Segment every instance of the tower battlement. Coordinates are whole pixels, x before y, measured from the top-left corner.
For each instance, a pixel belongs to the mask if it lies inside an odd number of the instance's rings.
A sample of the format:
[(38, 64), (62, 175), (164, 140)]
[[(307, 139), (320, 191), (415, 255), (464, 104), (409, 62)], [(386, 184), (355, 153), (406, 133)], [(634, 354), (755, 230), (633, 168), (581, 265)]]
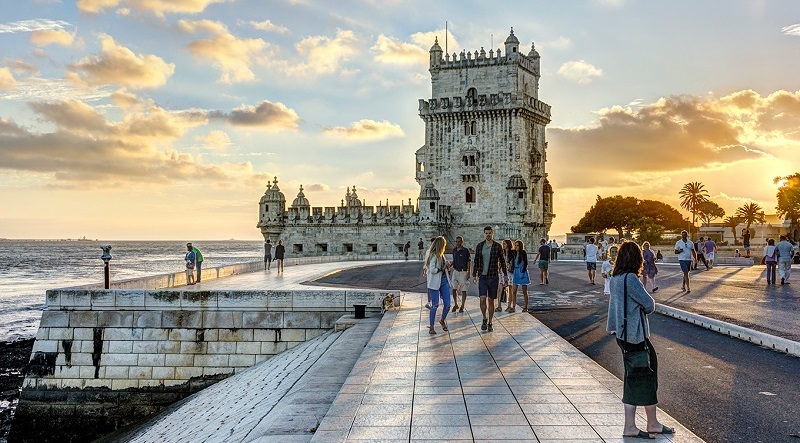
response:
[(479, 94), (473, 98), (460, 96), (426, 99), (419, 99), (419, 111), (421, 117), (442, 115), (457, 112), (473, 112), (507, 110), (523, 109), (531, 112), (546, 124), (550, 122), (551, 106), (527, 94), (503, 93), (496, 94)]

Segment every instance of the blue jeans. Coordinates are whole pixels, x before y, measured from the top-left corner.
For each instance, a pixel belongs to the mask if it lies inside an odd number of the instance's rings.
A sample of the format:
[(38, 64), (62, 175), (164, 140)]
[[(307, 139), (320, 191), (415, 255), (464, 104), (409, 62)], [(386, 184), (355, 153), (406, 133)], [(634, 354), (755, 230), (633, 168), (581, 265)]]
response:
[(446, 319), (447, 315), (450, 310), (451, 304), (451, 287), (446, 276), (443, 276), (439, 290), (428, 289), (431, 297), (430, 322), (430, 326), (434, 325), (437, 310), (441, 298), (443, 305), (443, 311), (441, 316), (442, 320)]
[(766, 262), (766, 271), (767, 283), (775, 283), (776, 279), (776, 276), (777, 262)]

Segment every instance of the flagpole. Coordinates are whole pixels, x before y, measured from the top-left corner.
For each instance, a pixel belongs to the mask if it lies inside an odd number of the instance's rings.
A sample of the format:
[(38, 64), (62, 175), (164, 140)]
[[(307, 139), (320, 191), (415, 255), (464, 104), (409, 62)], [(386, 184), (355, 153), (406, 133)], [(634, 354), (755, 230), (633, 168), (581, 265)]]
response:
[(448, 23), (446, 20), (445, 35), (445, 42), (446, 46), (445, 50), (445, 54), (448, 54)]

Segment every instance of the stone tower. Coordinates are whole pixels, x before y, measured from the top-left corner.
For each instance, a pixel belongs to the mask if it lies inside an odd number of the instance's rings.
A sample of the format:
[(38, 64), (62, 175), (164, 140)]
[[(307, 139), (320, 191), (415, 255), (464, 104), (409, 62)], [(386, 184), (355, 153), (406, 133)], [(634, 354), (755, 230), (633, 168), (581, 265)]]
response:
[(553, 219), (552, 188), (547, 182), (545, 169), (546, 153), (545, 127), (550, 121), (550, 106), (538, 99), (540, 72), (540, 56), (532, 44), (527, 56), (521, 53), (520, 43), (512, 29), (504, 44), (504, 49), (444, 54), (437, 40), (430, 49), (431, 99), (419, 99), (419, 115), (425, 123), (425, 143), (416, 153), (416, 179), (421, 187), (420, 204), (432, 205), (432, 189), (438, 191), (436, 205), (449, 205), (452, 223), (449, 227), (448, 237), (461, 234), (470, 246), (481, 240), (483, 225), (493, 225), (496, 230), (496, 238), (520, 238), (531, 243), (546, 236)]

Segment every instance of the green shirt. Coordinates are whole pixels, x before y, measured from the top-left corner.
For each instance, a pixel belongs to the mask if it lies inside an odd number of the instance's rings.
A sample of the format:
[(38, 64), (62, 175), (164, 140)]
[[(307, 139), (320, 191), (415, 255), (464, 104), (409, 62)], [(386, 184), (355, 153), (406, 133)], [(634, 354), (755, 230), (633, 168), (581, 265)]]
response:
[(193, 247), (193, 252), (195, 252), (196, 256), (196, 262), (201, 263), (199, 262), (203, 262), (203, 256), (199, 249), (195, 247)]

